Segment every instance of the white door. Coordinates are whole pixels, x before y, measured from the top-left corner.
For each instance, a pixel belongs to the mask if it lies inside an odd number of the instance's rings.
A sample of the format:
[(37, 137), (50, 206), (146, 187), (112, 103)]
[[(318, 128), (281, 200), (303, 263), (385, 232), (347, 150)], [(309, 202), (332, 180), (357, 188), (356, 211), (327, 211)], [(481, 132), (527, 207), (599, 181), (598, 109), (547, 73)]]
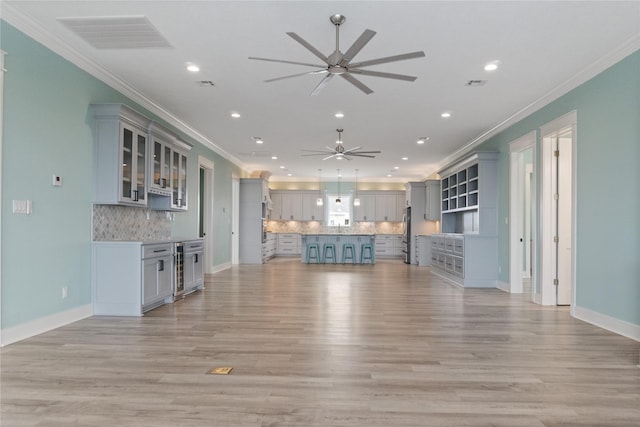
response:
[(572, 167), (575, 143), (575, 133), (577, 116), (575, 112), (571, 112), (548, 124), (541, 127), (542, 141), (542, 160), (543, 164), (542, 177), (541, 241), (541, 270), (542, 304), (549, 305), (573, 305), (575, 292), (574, 275), (575, 258), (573, 250), (575, 219), (575, 204), (574, 171)]
[(232, 182), (232, 224), (231, 231), (232, 229), (231, 248), (231, 261), (233, 265), (239, 264), (239, 199), (240, 183), (238, 177), (233, 177)]

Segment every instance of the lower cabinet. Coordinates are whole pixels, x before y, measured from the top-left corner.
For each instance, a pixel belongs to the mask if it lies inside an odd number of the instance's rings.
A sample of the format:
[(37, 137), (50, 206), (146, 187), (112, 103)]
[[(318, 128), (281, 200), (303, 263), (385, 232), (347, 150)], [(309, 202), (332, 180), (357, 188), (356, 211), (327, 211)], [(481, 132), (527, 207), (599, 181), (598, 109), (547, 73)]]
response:
[(301, 235), (296, 233), (277, 233), (277, 237), (276, 256), (299, 256), (301, 252)]
[(375, 256), (383, 258), (388, 257), (403, 257), (402, 246), (402, 235), (386, 234), (377, 234), (375, 237)]
[(173, 261), (172, 244), (142, 245), (142, 262), (143, 266), (142, 275), (142, 310), (146, 311), (164, 303), (166, 299), (172, 298), (173, 294)]
[(434, 272), (464, 287), (492, 288), (497, 286), (498, 272), (497, 261), (498, 253), (497, 238), (470, 234), (433, 234), (431, 238), (431, 264)]
[(266, 241), (262, 243), (262, 263), (265, 263), (276, 255), (276, 235), (273, 233), (267, 233)]
[(183, 267), (184, 277), (184, 285), (185, 293), (190, 293), (199, 289), (204, 289), (204, 242), (201, 238), (197, 240), (183, 242), (184, 246), (184, 263)]
[(417, 241), (415, 253), (415, 261), (418, 266), (432, 266), (432, 253), (431, 236), (427, 235), (419, 235), (415, 237)]

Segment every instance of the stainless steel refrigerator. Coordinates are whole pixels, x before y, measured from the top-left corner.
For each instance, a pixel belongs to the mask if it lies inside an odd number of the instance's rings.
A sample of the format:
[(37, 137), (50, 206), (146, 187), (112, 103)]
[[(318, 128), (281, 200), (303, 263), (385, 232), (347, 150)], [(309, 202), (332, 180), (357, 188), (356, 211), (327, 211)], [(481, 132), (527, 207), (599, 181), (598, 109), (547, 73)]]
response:
[(404, 208), (403, 221), (403, 233), (402, 242), (403, 246), (404, 262), (411, 265), (411, 207)]

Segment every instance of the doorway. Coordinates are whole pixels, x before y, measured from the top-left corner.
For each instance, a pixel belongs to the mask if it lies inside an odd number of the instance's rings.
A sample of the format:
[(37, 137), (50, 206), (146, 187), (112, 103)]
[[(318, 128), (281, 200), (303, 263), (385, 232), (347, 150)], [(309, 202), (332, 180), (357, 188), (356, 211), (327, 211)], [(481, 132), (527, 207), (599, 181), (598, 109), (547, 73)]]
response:
[(575, 231), (575, 193), (573, 159), (575, 155), (576, 127), (577, 117), (574, 111), (540, 128), (542, 139), (542, 218), (541, 225), (542, 247), (542, 264), (541, 268), (542, 304), (549, 305), (568, 305), (575, 306), (575, 254), (573, 250)]
[(536, 132), (531, 132), (509, 144), (510, 156), (510, 273), (509, 293), (527, 293), (533, 301), (540, 303), (540, 290), (537, 285), (536, 274), (536, 255), (537, 251), (536, 214), (538, 208), (536, 194)]
[(199, 156), (198, 161), (199, 166), (198, 205), (198, 236), (204, 239), (205, 255), (205, 273), (211, 273), (213, 270), (213, 198), (214, 163), (206, 158)]

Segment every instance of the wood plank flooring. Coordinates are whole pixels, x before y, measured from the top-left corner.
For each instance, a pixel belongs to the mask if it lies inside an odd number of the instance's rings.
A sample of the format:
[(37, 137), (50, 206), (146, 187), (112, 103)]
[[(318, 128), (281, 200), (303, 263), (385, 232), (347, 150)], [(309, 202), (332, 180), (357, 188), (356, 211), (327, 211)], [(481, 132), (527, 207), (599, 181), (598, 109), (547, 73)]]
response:
[[(569, 317), (568, 308), (542, 307), (528, 302), (525, 297), (494, 290), (462, 290), (429, 273), (429, 269), (406, 265), (398, 261), (381, 261), (374, 266), (304, 265), (293, 259), (275, 259), (267, 264), (235, 267), (208, 277), (205, 291), (190, 295), (182, 301), (156, 309), (141, 318), (92, 317), (1, 349), (1, 423), (2, 427), (141, 426), (159, 427), (358, 426), (386, 427), (423, 426), (619, 426), (640, 426), (640, 371), (637, 367), (640, 344)], [(212, 367), (233, 366), (229, 376), (206, 374)]]

